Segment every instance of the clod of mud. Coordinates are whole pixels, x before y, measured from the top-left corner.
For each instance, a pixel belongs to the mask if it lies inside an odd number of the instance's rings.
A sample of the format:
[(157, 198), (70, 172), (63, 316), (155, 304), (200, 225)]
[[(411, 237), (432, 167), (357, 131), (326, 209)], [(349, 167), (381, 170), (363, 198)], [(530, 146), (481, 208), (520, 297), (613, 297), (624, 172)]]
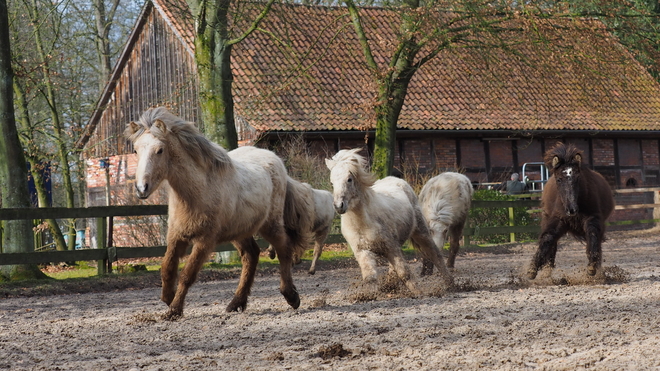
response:
[(348, 294), (348, 299), (356, 303), (362, 303), (372, 301), (376, 301), (378, 297), (377, 293), (375, 292), (371, 292), (363, 290), (360, 291), (349, 295)]
[(139, 313), (135, 315), (134, 315), (132, 319), (129, 323), (130, 324), (153, 323), (157, 322), (157, 320), (156, 315), (155, 315), (151, 313)]
[(352, 352), (343, 348), (343, 345), (340, 343), (334, 343), (329, 346), (323, 346), (318, 350), (320, 351), (314, 355), (326, 360), (337, 357), (341, 358), (352, 354)]
[(610, 267), (603, 267), (603, 273), (605, 277), (605, 282), (609, 284), (618, 283), (625, 283), (629, 281), (631, 276), (631, 273), (615, 265)]
[(282, 361), (285, 359), (283, 353), (281, 352), (274, 352), (268, 355), (269, 356), (264, 357), (265, 360), (272, 361)]
[(321, 297), (313, 300), (309, 307), (310, 309), (317, 308), (321, 308), (327, 306), (327, 298), (329, 294), (329, 290), (327, 289), (323, 289), (320, 294), (321, 294)]

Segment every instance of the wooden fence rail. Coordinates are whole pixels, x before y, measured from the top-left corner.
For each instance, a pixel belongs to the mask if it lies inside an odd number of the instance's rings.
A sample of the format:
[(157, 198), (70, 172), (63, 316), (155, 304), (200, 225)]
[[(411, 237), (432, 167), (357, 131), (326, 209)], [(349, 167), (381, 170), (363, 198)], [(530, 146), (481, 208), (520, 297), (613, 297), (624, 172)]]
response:
[[(13, 220), (28, 219), (37, 220), (51, 218), (55, 219), (68, 218), (95, 218), (97, 227), (97, 249), (83, 249), (68, 251), (54, 251), (19, 253), (0, 253), (0, 265), (27, 264), (36, 264), (75, 261), (98, 261), (98, 271), (100, 275), (112, 271), (112, 263), (118, 259), (148, 257), (160, 257), (165, 254), (166, 246), (137, 247), (107, 247), (106, 242), (107, 219), (111, 217), (122, 216), (140, 216), (167, 215), (167, 205), (134, 205), (132, 206), (116, 206), (77, 208), (28, 208), (0, 209), (0, 220)], [(540, 233), (540, 226), (536, 225), (518, 226), (511, 224), (509, 226), (487, 227), (465, 227), (464, 234), (465, 242), (469, 244), (469, 237), (497, 234), (510, 234), (513, 241), (515, 233)], [(513, 208), (527, 208), (532, 212), (539, 211), (540, 200), (516, 200), (514, 201), (472, 201), (472, 208), (506, 208), (510, 210), (511, 221), (513, 218)], [(617, 205), (617, 209), (644, 208), (660, 208), (660, 204), (628, 205)], [(609, 223), (619, 225), (628, 224), (660, 222), (659, 218), (650, 220), (624, 221)], [(330, 235), (325, 243), (340, 243), (345, 241), (341, 235)], [(216, 252), (229, 251), (234, 251), (233, 245), (226, 243), (216, 247)], [(256, 241), (262, 249), (268, 246), (267, 242), (263, 240)], [(656, 191), (654, 188), (647, 191)]]

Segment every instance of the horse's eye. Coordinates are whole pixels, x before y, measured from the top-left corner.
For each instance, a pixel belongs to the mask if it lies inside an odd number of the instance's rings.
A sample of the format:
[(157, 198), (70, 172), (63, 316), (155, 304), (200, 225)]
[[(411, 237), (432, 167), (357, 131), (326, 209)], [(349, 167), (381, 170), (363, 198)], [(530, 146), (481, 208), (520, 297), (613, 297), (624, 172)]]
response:
[(347, 180), (348, 183), (350, 183), (354, 180), (353, 179), (349, 177)]
[(132, 152), (135, 154), (137, 154), (137, 151), (135, 150)]
[(162, 154), (163, 153), (163, 149), (161, 148), (159, 148), (156, 153), (157, 154)]
[(562, 181), (562, 179), (561, 178), (557, 178), (556, 181), (557, 183), (561, 183)]

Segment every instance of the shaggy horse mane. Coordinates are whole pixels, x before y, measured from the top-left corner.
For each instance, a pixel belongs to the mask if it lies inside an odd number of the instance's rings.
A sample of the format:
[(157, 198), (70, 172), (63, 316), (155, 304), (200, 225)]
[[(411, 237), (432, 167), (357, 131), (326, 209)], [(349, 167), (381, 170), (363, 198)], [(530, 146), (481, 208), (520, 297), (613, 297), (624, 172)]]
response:
[(354, 175), (360, 184), (365, 187), (369, 187), (373, 185), (377, 179), (375, 175), (368, 171), (368, 161), (363, 157), (357, 153), (362, 150), (358, 148), (356, 149), (338, 151), (331, 159), (338, 163), (341, 162), (345, 163), (349, 165), (349, 172)]
[(565, 145), (565, 144), (561, 142), (557, 142), (557, 144), (551, 149), (547, 151), (544, 157), (544, 161), (546, 165), (549, 169), (554, 169), (553, 162), (554, 158), (557, 157), (559, 161), (556, 167), (569, 163), (573, 162), (576, 155), (583, 156), (583, 152), (576, 147), (572, 144)]
[(167, 128), (178, 140), (181, 146), (185, 149), (187, 154), (197, 163), (210, 169), (217, 170), (223, 169), (230, 165), (231, 161), (225, 149), (207, 139), (192, 122), (188, 122), (176, 116), (170, 112), (164, 107), (158, 107), (149, 109), (143, 113), (137, 123), (140, 129), (132, 133), (130, 123), (126, 130), (127, 137), (133, 142), (147, 130), (155, 137), (167, 143), (170, 137), (154, 124), (158, 121), (163, 122)]

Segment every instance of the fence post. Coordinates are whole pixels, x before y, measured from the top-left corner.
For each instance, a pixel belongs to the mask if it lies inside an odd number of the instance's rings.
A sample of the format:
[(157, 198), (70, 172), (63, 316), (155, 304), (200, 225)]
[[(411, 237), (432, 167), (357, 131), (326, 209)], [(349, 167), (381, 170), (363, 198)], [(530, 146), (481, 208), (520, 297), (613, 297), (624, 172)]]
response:
[[(98, 217), (100, 218), (96, 218), (96, 249), (105, 249), (107, 252), (107, 245), (106, 247), (107, 240), (106, 238), (107, 218), (103, 217)], [(108, 273), (108, 259), (106, 253), (106, 258), (102, 260), (97, 260), (97, 275), (103, 275)]]
[[(511, 227), (515, 226), (514, 212), (514, 208), (513, 207), (509, 207), (508, 209), (509, 213), (509, 226)], [(515, 242), (515, 233), (511, 232), (510, 235), (510, 242)]]

